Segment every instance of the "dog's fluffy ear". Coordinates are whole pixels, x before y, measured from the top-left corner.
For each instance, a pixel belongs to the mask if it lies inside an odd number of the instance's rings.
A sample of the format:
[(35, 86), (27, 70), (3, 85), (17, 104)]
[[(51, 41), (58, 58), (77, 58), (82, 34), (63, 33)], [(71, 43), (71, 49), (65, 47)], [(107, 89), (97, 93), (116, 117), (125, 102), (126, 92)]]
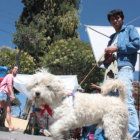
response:
[(61, 80), (56, 77), (54, 77), (54, 79), (52, 81), (50, 86), (52, 87), (50, 87), (51, 89), (52, 90), (56, 92), (56, 93), (61, 90), (61, 92), (63, 88), (64, 88)]
[(50, 85), (48, 85), (48, 88), (52, 91), (53, 91), (55, 97), (60, 97), (64, 95), (64, 86), (61, 80), (54, 76), (52, 82), (51, 81)]
[(34, 75), (33, 77), (33, 74), (27, 82), (29, 82), (25, 84), (27, 85), (25, 85), (27, 90), (29, 91), (37, 84), (37, 80), (36, 82)]
[(47, 70), (47, 69), (42, 68), (41, 70), (32, 75), (31, 76), (28, 80), (27, 82), (28, 82), (26, 85), (26, 89), (29, 91), (36, 85), (41, 82), (41, 80), (45, 77), (43, 76), (48, 76), (50, 74)]

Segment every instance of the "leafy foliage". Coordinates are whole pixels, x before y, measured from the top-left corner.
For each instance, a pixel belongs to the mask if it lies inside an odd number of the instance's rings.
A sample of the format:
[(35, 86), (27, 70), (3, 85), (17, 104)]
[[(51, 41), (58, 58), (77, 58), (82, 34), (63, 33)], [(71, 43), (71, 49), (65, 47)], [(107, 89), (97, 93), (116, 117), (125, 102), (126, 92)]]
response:
[(16, 32), (14, 35), (14, 44), (16, 44), (18, 48), (23, 50), (27, 52), (32, 56), (35, 58), (37, 65), (39, 61), (39, 57), (41, 57), (46, 53), (50, 50), (48, 50), (48, 45), (49, 45), (53, 42), (62, 39), (66, 39), (76, 37), (77, 39), (78, 35), (79, 34), (75, 31), (78, 29), (79, 20), (78, 15), (78, 11), (80, 0), (68, 0), (70, 1), (64, 0), (22, 0), (25, 6), (23, 11), (20, 17), (16, 23), (17, 34)]
[[(76, 75), (78, 76), (79, 84), (87, 74), (95, 64), (95, 60), (93, 56), (91, 48), (89, 44), (81, 41), (78, 39), (69, 39), (67, 40), (61, 40), (54, 43), (49, 46), (50, 50), (43, 58), (42, 56), (42, 65), (50, 70), (53, 74), (62, 75)], [(91, 91), (92, 89), (90, 85), (92, 82), (98, 84), (103, 80), (103, 71), (100, 69), (96, 67), (96, 68), (90, 75), (86, 80), (82, 86), (87, 91)]]
[[(16, 57), (18, 52), (18, 49), (13, 49), (13, 50), (9, 47), (2, 47), (0, 50), (0, 65), (2, 66), (6, 66), (10, 68), (11, 67), (15, 65), (17, 65)], [(21, 71), (22, 69), (21, 73), (26, 73), (30, 74), (35, 72), (36, 70), (36, 65), (35, 65), (33, 57), (32, 57), (27, 53), (22, 51), (20, 57), (19, 56), (21, 67)]]
[(39, 59), (38, 56), (40, 56), (44, 54), (45, 53), (46, 43), (47, 39), (45, 38), (44, 37), (42, 33), (39, 33), (37, 29), (32, 27), (28, 27), (24, 25), (21, 26), (20, 25), (18, 29), (17, 27), (18, 33), (18, 35), (14, 34), (14, 39), (13, 43), (15, 43), (17, 45), (19, 49), (29, 53), (32, 56), (38, 60)]

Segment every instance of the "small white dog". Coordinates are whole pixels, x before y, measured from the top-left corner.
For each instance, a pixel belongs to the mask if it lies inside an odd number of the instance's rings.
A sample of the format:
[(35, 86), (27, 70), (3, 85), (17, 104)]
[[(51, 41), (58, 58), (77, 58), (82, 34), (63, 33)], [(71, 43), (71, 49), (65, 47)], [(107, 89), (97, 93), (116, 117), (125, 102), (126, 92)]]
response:
[[(99, 94), (93, 94), (81, 93), (77, 92), (72, 96), (68, 96), (68, 94), (63, 85), (61, 81), (56, 78), (57, 77), (49, 73), (45, 70), (41, 70), (43, 71), (38, 72), (31, 77), (30, 81), (28, 81), (27, 89), (29, 90), (35, 103), (39, 105), (46, 104), (53, 110), (53, 114), (54, 122), (51, 127), (51, 131), (54, 140), (63, 140), (64, 138), (64, 134), (70, 130), (81, 127), (86, 126), (90, 124), (99, 124), (105, 131), (105, 135), (108, 139), (109, 140), (131, 140), (131, 137), (128, 132), (128, 119), (129, 121), (128, 109), (125, 103), (125, 95), (124, 84), (121, 82), (117, 80), (112, 81), (105, 84), (102, 89), (103, 89), (103, 95)], [(113, 90), (114, 89), (119, 89), (120, 93), (119, 97), (110, 96), (106, 96), (109, 91)]]

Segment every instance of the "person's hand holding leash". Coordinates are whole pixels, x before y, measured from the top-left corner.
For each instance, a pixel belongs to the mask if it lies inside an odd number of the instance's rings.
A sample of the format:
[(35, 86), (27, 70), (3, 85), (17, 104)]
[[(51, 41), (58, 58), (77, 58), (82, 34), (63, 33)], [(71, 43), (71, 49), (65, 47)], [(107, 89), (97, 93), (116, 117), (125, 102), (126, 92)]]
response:
[(113, 53), (116, 52), (117, 52), (118, 48), (117, 46), (112, 46), (114, 47), (110, 46), (106, 48), (105, 51), (105, 62), (109, 64), (110, 63), (114, 61), (114, 57)]
[(13, 95), (10, 96), (10, 100), (11, 102), (15, 101), (15, 96)]
[(111, 54), (118, 51), (118, 47), (116, 46), (110, 46), (106, 48), (105, 49), (105, 53), (110, 53), (108, 54), (112, 53)]

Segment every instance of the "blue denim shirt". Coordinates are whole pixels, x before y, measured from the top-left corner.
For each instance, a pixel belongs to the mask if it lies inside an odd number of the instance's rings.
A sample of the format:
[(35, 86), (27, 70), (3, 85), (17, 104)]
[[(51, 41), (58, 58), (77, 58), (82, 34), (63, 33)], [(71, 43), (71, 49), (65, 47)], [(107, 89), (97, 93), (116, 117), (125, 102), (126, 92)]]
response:
[[(137, 52), (140, 48), (140, 37), (135, 27), (132, 25), (124, 26), (124, 24), (118, 34), (118, 40), (117, 44), (118, 48), (117, 56), (118, 68), (124, 66), (129, 66), (133, 68), (134, 70), (137, 58)], [(110, 46), (113, 40), (113, 38), (116, 33), (110, 36), (111, 39), (108, 44), (108, 46)]]

